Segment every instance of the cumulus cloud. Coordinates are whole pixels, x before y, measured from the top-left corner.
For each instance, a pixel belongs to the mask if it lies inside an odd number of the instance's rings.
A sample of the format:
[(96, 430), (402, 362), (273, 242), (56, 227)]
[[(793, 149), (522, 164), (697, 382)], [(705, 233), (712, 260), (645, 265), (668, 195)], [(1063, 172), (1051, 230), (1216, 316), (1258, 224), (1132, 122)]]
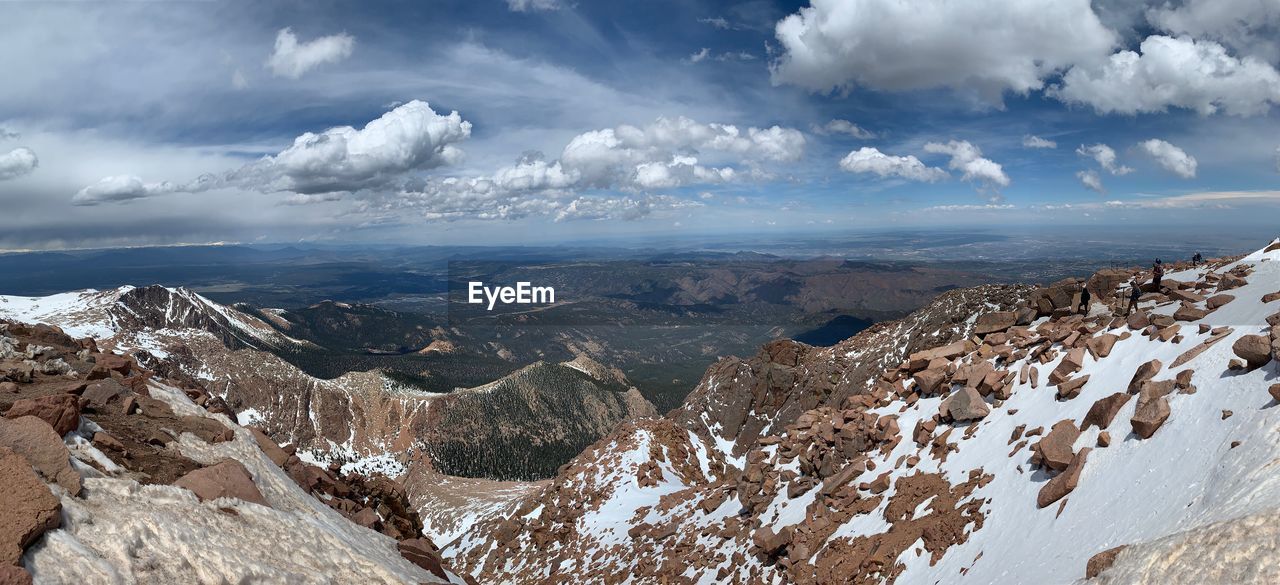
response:
[(861, 127), (845, 119), (832, 119), (826, 124), (822, 126), (815, 125), (811, 126), (811, 132), (821, 135), (844, 134), (860, 139), (865, 140), (876, 138), (876, 134)]
[(35, 153), (29, 148), (18, 148), (0, 156), (0, 180), (11, 180), (32, 173), (39, 165), (38, 159)]
[(847, 155), (838, 163), (842, 169), (848, 172), (861, 174), (872, 173), (882, 178), (897, 177), (913, 181), (934, 182), (948, 178), (948, 173), (941, 169), (927, 166), (914, 155), (900, 156), (888, 155), (872, 147), (864, 147)]
[(1076, 149), (1077, 154), (1091, 158), (1097, 162), (1103, 169), (1114, 175), (1125, 175), (1131, 173), (1133, 169), (1126, 166), (1117, 164), (1118, 157), (1114, 149), (1107, 145), (1099, 143), (1094, 145), (1086, 146), (1082, 145)]
[(355, 46), (355, 38), (349, 34), (343, 33), (317, 38), (313, 40), (300, 43), (290, 28), (284, 28), (278, 32), (273, 52), (265, 64), (276, 76), (295, 79), (323, 64), (334, 63), (345, 59), (351, 55)]
[(1062, 83), (1048, 89), (1048, 94), (1067, 103), (1091, 106), (1098, 112), (1129, 114), (1163, 112), (1171, 108), (1187, 108), (1207, 116), (1221, 111), (1234, 115), (1252, 115), (1266, 113), (1273, 104), (1280, 102), (1280, 72), (1266, 62), (1253, 57), (1232, 57), (1221, 44), (1209, 40), (1153, 35), (1142, 41), (1139, 51), (1123, 51), (1116, 53), (1101, 65), (1073, 67), (1063, 76)]
[(145, 183), (140, 177), (129, 175), (104, 177), (97, 184), (86, 186), (73, 196), (72, 201), (73, 205), (86, 206), (107, 202), (122, 202), (178, 192), (183, 188), (171, 182)]
[(573, 138), (564, 149), (560, 161), (565, 168), (577, 173), (584, 187), (669, 187), (694, 183), (724, 182), (737, 174), (732, 167), (713, 167), (702, 163), (699, 158), (705, 154), (727, 156), (751, 166), (765, 161), (786, 162), (798, 160), (803, 152), (805, 141), (803, 134), (795, 129), (776, 126), (768, 128), (746, 128), (716, 123), (704, 124), (684, 117), (674, 118), (663, 117), (644, 127), (626, 125), (583, 133)]
[(1264, 61), (1273, 62), (1280, 58), (1280, 44), (1275, 33), (1280, 29), (1280, 3), (1270, 0), (1188, 0), (1178, 5), (1166, 3), (1147, 11), (1147, 20), (1154, 26), (1168, 33), (1215, 40), (1241, 54), (1256, 56)]
[(1043, 138), (1033, 135), (1025, 135), (1022, 140), (1022, 144), (1025, 148), (1040, 149), (1053, 149), (1057, 147), (1057, 143), (1055, 141)]
[(925, 144), (924, 149), (927, 153), (946, 154), (951, 157), (949, 167), (954, 170), (962, 171), (964, 180), (979, 183), (988, 188), (1007, 187), (1011, 182), (1001, 165), (982, 156), (982, 151), (976, 146), (966, 141), (952, 140), (946, 143), (940, 143), (932, 142)]
[(1101, 23), (1088, 0), (980, 0), (964, 2), (949, 0), (811, 0), (811, 5), (777, 23), (775, 33), (783, 52), (772, 68), (773, 82), (793, 84), (815, 91), (848, 90), (856, 86), (892, 91), (950, 87), (975, 91), (997, 104), (1004, 90), (1024, 93), (1043, 88), (1045, 78), (1076, 64), (1105, 59), (1117, 42), (1117, 35)]
[(347, 192), (386, 187), (413, 172), (427, 170), (457, 161), (462, 153), (454, 144), (470, 137), (471, 125), (455, 111), (447, 115), (438, 114), (425, 102), (415, 100), (398, 106), (360, 129), (347, 126), (331, 128), (320, 133), (306, 133), (297, 137), (289, 148), (220, 175), (208, 174), (182, 185), (167, 182), (146, 184), (136, 176), (112, 176), (81, 190), (73, 200), (81, 205), (127, 200), (179, 192), (200, 192), (223, 187), (232, 187), (261, 192), (288, 192), (306, 195)]
[(1189, 155), (1182, 149), (1166, 141), (1157, 139), (1150, 139), (1138, 144), (1139, 148), (1149, 155), (1163, 168), (1185, 179), (1195, 178), (1198, 164), (1194, 157)]
[(560, 0), (507, 0), (507, 4), (510, 10), (516, 12), (539, 12), (560, 10), (563, 6)]
[(1086, 188), (1097, 193), (1101, 194), (1106, 192), (1100, 176), (1096, 170), (1083, 170), (1076, 173), (1077, 177)]

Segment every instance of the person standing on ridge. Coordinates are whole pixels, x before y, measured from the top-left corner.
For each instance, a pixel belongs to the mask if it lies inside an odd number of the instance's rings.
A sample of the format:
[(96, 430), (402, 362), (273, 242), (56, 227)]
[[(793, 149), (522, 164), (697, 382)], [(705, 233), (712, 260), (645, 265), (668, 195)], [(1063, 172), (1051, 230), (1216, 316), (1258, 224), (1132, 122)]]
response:
[(1197, 266), (1203, 262), (1203, 256), (1197, 251), (1192, 258), (1193, 267)]
[(1142, 293), (1138, 280), (1136, 278), (1131, 284), (1129, 296), (1129, 303), (1125, 312), (1126, 318), (1136, 306)]
[(1157, 259), (1153, 265), (1153, 282), (1154, 292), (1160, 292), (1161, 288), (1161, 281), (1164, 274), (1163, 266), (1161, 260)]
[(1087, 286), (1082, 289), (1079, 304), (1076, 311), (1087, 316), (1089, 312), (1090, 306), (1091, 296)]

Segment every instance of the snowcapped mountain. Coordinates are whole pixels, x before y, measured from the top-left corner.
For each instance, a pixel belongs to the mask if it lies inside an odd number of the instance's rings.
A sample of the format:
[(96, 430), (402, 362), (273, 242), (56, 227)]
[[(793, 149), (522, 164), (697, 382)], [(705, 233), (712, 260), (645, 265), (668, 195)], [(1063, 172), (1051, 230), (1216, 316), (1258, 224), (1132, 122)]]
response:
[[(1028, 293), (1011, 311), (996, 303), (967, 315), (958, 334), (919, 342), (908, 333), (914, 318), (891, 325), (893, 349), (873, 353), (882, 370), (862, 383), (849, 384), (865, 335), (824, 351), (778, 341), (749, 362), (730, 360), (714, 367), (684, 408), (667, 418), (626, 425), (591, 447), (505, 517), (492, 517), (443, 549), (446, 557), (484, 583), (553, 583), (570, 573), (583, 582), (609, 582), (622, 574), (639, 583), (1071, 583), (1090, 579), (1105, 583), (1262, 583), (1280, 580), (1280, 565), (1270, 560), (1280, 486), (1272, 464), (1280, 459), (1280, 366), (1272, 358), (1280, 353), (1280, 245), (1279, 241), (1243, 258), (1194, 267), (1174, 266), (1158, 288), (1141, 271), (1103, 271), (1088, 280), (1066, 280)], [(1125, 316), (1130, 278), (1145, 282), (1136, 310)], [(708, 416), (728, 399), (743, 404), (727, 416)], [(1077, 312), (1079, 293), (1086, 285), (1093, 294), (1085, 315)], [(765, 406), (802, 412), (795, 417), (763, 412)]]
[[(829, 349), (775, 340), (750, 359), (727, 358), (710, 368), (683, 406), (659, 418), (618, 373), (588, 360), (534, 364), (490, 384), (438, 396), (404, 387), (375, 371), (320, 381), (261, 348), (300, 344), (259, 319), (180, 290), (158, 288), (0, 299), (0, 319), (54, 323), (73, 335), (98, 335), (100, 345), (130, 351), (158, 380), (120, 379), (123, 386), (145, 389), (175, 414), (149, 412), (178, 435), (169, 441), (138, 433), (149, 430), (89, 406), (99, 394), (82, 388), (89, 420), (141, 457), (129, 462), (85, 425), (65, 438), (89, 495), (56, 492), (69, 513), (70, 527), (52, 531), (22, 565), (38, 575), (60, 575), (82, 546), (107, 559), (127, 553), (96, 543), (95, 521), (141, 533), (190, 514), (195, 502), (172, 500), (179, 474), (213, 467), (225, 456), (240, 461), (268, 504), (295, 514), (329, 513), (403, 539), (417, 531), (443, 547), (400, 549), (401, 557), (440, 568), (437, 579), (473, 578), (482, 583), (674, 583), (1263, 583), (1280, 581), (1280, 565), (1270, 562), (1280, 485), (1272, 468), (1280, 454), (1280, 259), (1279, 240), (1246, 257), (1171, 267), (1158, 287), (1146, 271), (1113, 269), (1040, 287), (988, 286), (950, 291), (906, 318), (877, 325)], [(99, 376), (116, 358), (85, 359), (98, 348), (86, 341), (45, 355), (41, 339), (72, 343), (55, 330), (16, 326), (5, 356), (25, 365), (1, 374), (56, 385), (73, 376)], [(505, 457), (525, 440), (529, 449), (562, 449), (603, 434), (546, 481), (504, 482), (448, 476), (440, 468)], [(342, 545), (375, 563), (344, 568), (397, 583), (413, 570), (385, 554), (389, 545), (346, 526), (321, 523)], [(214, 436), (203, 420), (223, 420), (222, 405), (244, 422), (261, 423), (287, 450), (264, 435), (233, 426), (230, 436)], [(278, 523), (315, 521), (263, 515), (247, 505), (232, 508), (261, 533), (281, 535)], [(397, 475), (403, 488), (378, 487), (370, 471)], [(548, 384), (574, 390), (562, 397), (537, 393)], [(1138, 303), (1129, 311), (1130, 282), (1140, 283)], [(176, 543), (197, 531), (178, 522)], [(51, 485), (66, 475), (46, 468)], [(152, 525), (141, 508), (159, 509)], [(552, 421), (565, 410), (573, 425)]]

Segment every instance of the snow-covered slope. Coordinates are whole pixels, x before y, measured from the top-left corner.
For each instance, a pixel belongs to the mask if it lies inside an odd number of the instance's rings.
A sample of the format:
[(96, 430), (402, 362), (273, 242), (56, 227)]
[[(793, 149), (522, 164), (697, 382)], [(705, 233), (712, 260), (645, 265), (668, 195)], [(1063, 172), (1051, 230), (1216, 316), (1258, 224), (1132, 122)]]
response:
[[(866, 391), (805, 412), (783, 428), (768, 428), (739, 458), (725, 457), (734, 447), (687, 431), (654, 434), (666, 421), (625, 427), (579, 457), (548, 487), (504, 520), (489, 524), (486, 537), (459, 541), (444, 553), (485, 583), (551, 583), (565, 570), (584, 576), (629, 575), (634, 583), (1070, 583), (1083, 580), (1091, 557), (1118, 546), (1133, 545), (1115, 558), (1118, 580), (1105, 570), (1096, 578), (1109, 582), (1202, 583), (1208, 574), (1226, 582), (1262, 582), (1275, 573), (1271, 531), (1257, 535), (1264, 543), (1231, 542), (1252, 537), (1249, 527), (1280, 513), (1280, 479), (1272, 464), (1280, 459), (1280, 409), (1276, 408), (1280, 367), (1270, 356), (1280, 342), (1280, 241), (1239, 260), (1171, 271), (1161, 291), (1147, 293), (1130, 320), (1123, 316), (1128, 276), (1146, 277), (1137, 271), (1100, 275), (1089, 281), (1095, 299), (1086, 318), (1071, 311), (1080, 282), (1063, 282), (1029, 296), (1030, 311), (973, 315), (975, 336), (889, 365)], [(723, 464), (722, 473), (694, 473), (668, 464), (672, 448)], [(839, 376), (824, 352), (801, 352), (790, 368)], [(1165, 563), (1197, 563), (1196, 550), (1227, 563), (1223, 570), (1179, 570)], [(1266, 364), (1251, 369), (1240, 360), (1248, 341), (1261, 342)], [(721, 393), (750, 392), (756, 377), (723, 376)], [(1207, 534), (1224, 541), (1196, 543)]]

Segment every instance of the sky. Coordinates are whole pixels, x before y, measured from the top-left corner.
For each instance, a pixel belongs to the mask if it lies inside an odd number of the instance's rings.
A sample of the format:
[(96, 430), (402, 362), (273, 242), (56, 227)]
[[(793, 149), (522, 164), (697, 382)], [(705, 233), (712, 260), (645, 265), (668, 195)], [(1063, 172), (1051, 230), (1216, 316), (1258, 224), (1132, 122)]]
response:
[(550, 243), (588, 238), (779, 234), (904, 227), (1087, 226), (1118, 229), (1270, 229), (1280, 200), (1280, 0), (973, 0), (649, 1), (491, 0), (412, 2), (187, 2), (0, 2), (0, 209), (5, 209), (0, 250), (43, 249), (236, 242), (354, 242), (420, 244)]

